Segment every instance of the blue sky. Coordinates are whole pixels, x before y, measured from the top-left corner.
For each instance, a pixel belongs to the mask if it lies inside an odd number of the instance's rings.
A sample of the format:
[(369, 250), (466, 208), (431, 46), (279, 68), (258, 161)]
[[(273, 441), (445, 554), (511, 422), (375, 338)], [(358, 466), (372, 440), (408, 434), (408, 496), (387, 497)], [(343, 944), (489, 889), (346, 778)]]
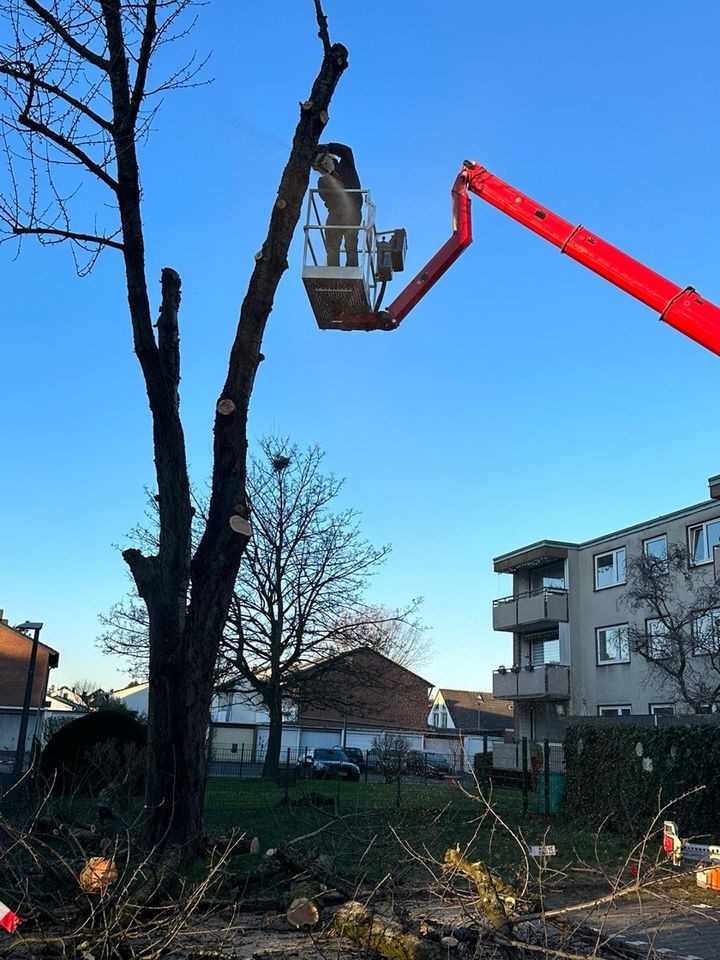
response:
[[(491, 630), (491, 601), (510, 592), (510, 581), (492, 573), (492, 557), (544, 537), (580, 541), (707, 498), (707, 477), (720, 472), (717, 438), (718, 358), (660, 323), (652, 312), (476, 199), (473, 245), (395, 333), (353, 334), (318, 331), (300, 280), (301, 236), (298, 232), (268, 327), (249, 422), (253, 437), (274, 431), (325, 449), (327, 469), (347, 478), (343, 503), (360, 509), (367, 538), (394, 546), (370, 599), (392, 605), (422, 596), (437, 655), (421, 672), (437, 685), (489, 689), (492, 669), (507, 659), (509, 640)], [(408, 279), (450, 234), (450, 187), (464, 157), (473, 158), (570, 221), (580, 222), (674, 281), (720, 303), (717, 221), (720, 210), (720, 68), (716, 52), (720, 6), (699, 0), (683, 9), (668, 1), (445, 6), (424, 0), (409, 5), (324, 0), (332, 38), (348, 46), (351, 62), (333, 101), (326, 138), (352, 145), (361, 178), (377, 206), (379, 226), (408, 228)], [(2, 552), (0, 562), (0, 603), (11, 621), (44, 620), (43, 639), (62, 653), (56, 681), (87, 677), (119, 687), (126, 674), (96, 650), (97, 616), (125, 592), (128, 580), (116, 545), (143, 514), (143, 487), (153, 481), (149, 417), (131, 342), (119, 256), (108, 250), (89, 279), (76, 278), (68, 250), (25, 244), (18, 259), (10, 244), (0, 248), (2, 375), (0, 381)], [(167, 96), (141, 157), (149, 276), (154, 297), (161, 267), (172, 266), (183, 276), (181, 396), (193, 479), (200, 485), (209, 473), (212, 419), (236, 319), (296, 124), (298, 103), (308, 95), (321, 55), (311, 0), (271, 4), (211, 0), (182, 51), (213, 54), (206, 72), (213, 84)], [(85, 210), (91, 224), (98, 198), (87, 188)]]

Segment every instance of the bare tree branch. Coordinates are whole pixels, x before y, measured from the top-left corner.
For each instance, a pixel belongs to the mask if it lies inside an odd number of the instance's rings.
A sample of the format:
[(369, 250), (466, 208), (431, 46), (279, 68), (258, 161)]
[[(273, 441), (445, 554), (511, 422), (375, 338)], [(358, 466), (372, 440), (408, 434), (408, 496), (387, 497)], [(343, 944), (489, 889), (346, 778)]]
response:
[(111, 64), (108, 60), (92, 51), (89, 47), (79, 42), (76, 38), (64, 25), (61, 20), (48, 9), (36, 0), (24, 0), (25, 4), (50, 28), (53, 34), (62, 39), (64, 43), (84, 60), (101, 70), (108, 71)]
[(74, 157), (87, 168), (87, 170), (108, 186), (113, 192), (117, 192), (118, 184), (112, 177), (83, 150), (71, 140), (46, 125), (31, 118), (25, 111), (18, 119), (20, 123), (28, 129), (43, 136), (64, 151)]
[(62, 229), (47, 227), (24, 227), (16, 224), (12, 229), (16, 236), (26, 235), (53, 236), (58, 238), (56, 242), (61, 242), (65, 240), (70, 240), (82, 243), (95, 244), (100, 247), (105, 246), (120, 250), (124, 250), (124, 244), (111, 238)]
[(144, 96), (148, 70), (153, 46), (157, 33), (156, 10), (156, 0), (148, 0), (146, 10), (146, 19), (137, 64), (136, 76), (131, 98), (128, 122), (134, 127)]
[[(84, 115), (106, 132), (110, 133), (112, 129), (112, 123), (92, 109), (84, 102), (75, 97), (59, 85), (48, 82), (36, 76), (32, 64), (27, 64), (24, 71), (17, 66), (5, 61), (0, 61), (0, 72), (15, 79), (25, 82), (33, 86), (61, 99), (71, 107)], [(24, 113), (29, 111), (32, 99), (30, 92)]]
[(666, 557), (658, 557), (643, 553), (627, 560), (628, 591), (622, 602), (626, 608), (640, 615), (641, 620), (628, 626), (630, 648), (645, 659), (651, 668), (653, 677), (671, 698), (678, 697), (695, 711), (707, 710), (720, 702), (720, 585), (716, 584), (706, 568), (693, 565), (686, 546), (680, 544), (669, 544)]
[(328, 28), (327, 18), (323, 12), (320, 0), (314, 0), (319, 31), (318, 34), (322, 42), (325, 55), (331, 55), (331, 45)]

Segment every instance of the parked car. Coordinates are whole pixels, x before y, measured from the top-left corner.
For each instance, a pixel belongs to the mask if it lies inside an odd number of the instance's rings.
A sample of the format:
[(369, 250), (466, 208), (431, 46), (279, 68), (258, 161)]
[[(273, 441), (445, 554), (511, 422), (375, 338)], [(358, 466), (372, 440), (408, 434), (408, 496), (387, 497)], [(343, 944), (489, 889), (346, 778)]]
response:
[(344, 752), (350, 761), (356, 765), (362, 772), (365, 768), (365, 756), (362, 750), (357, 747), (345, 747)]
[(358, 766), (349, 760), (345, 752), (339, 748), (318, 748), (309, 748), (306, 753), (302, 754), (298, 761), (298, 772), (301, 777), (320, 779), (325, 778), (335, 778), (356, 781), (360, 779), (360, 770)]
[(408, 771), (414, 775), (440, 778), (452, 773), (450, 762), (446, 755), (428, 750), (412, 750), (408, 752), (407, 765)]

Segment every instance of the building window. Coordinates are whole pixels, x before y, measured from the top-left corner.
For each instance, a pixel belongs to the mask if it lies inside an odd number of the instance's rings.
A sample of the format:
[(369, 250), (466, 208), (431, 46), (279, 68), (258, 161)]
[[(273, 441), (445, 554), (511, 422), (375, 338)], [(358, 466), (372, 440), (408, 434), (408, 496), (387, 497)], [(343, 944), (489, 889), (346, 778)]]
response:
[(672, 654), (672, 644), (668, 629), (662, 619), (658, 618), (651, 618), (645, 621), (646, 625), (647, 651), (649, 657), (656, 660), (669, 658)]
[(436, 706), (433, 710), (433, 726), (437, 728), (447, 728), (448, 720), (447, 708), (445, 707)]
[(232, 743), (231, 746), (231, 753), (235, 755), (238, 751), (238, 744), (236, 743)]
[(566, 585), (565, 578), (565, 564), (563, 559), (553, 563), (549, 563), (539, 567), (531, 569), (529, 584), (531, 593), (545, 589), (565, 589)]
[(720, 518), (688, 528), (688, 544), (691, 565), (698, 565), (713, 562), (713, 547), (720, 544)]
[(613, 626), (596, 628), (596, 637), (597, 659), (598, 665), (603, 665), (629, 662), (630, 656), (628, 634), (628, 623)]
[(692, 620), (692, 652), (694, 656), (711, 655), (717, 655), (720, 651), (720, 607), (705, 612), (694, 614)]
[(607, 717), (628, 716), (632, 714), (631, 704), (618, 704), (616, 705), (598, 705), (598, 715)]
[(643, 542), (643, 551), (645, 555), (658, 561), (658, 567), (667, 571), (668, 549), (667, 535), (663, 535), (645, 540)]
[(557, 630), (534, 634), (527, 636), (529, 647), (529, 661), (533, 666), (538, 667), (551, 663), (559, 663), (560, 659), (559, 634)]
[(626, 582), (625, 568), (626, 554), (625, 546), (607, 553), (595, 556), (595, 588), (599, 590), (614, 586)]
[(675, 715), (675, 708), (673, 703), (649, 703), (649, 713), (656, 716), (661, 715)]

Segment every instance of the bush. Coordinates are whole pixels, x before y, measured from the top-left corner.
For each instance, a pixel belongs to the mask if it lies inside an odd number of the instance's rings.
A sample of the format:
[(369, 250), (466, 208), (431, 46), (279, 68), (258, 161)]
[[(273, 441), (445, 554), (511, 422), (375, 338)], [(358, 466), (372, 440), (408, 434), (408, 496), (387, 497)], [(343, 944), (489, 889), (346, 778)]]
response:
[(52, 785), (55, 791), (89, 793), (95, 795), (110, 784), (121, 788), (124, 795), (130, 796), (142, 791), (144, 775), (144, 757), (147, 740), (147, 727), (132, 712), (102, 709), (97, 712), (86, 714), (65, 725), (52, 736), (42, 753), (40, 763), (40, 775)]
[(708, 725), (655, 727), (574, 725), (568, 729), (565, 745), (566, 785), (566, 812), (594, 828), (603, 823), (619, 832), (635, 834), (643, 832), (661, 807), (697, 787), (704, 789), (673, 804), (663, 815), (663, 819), (677, 820), (682, 835), (710, 834), (720, 838), (720, 726)]

